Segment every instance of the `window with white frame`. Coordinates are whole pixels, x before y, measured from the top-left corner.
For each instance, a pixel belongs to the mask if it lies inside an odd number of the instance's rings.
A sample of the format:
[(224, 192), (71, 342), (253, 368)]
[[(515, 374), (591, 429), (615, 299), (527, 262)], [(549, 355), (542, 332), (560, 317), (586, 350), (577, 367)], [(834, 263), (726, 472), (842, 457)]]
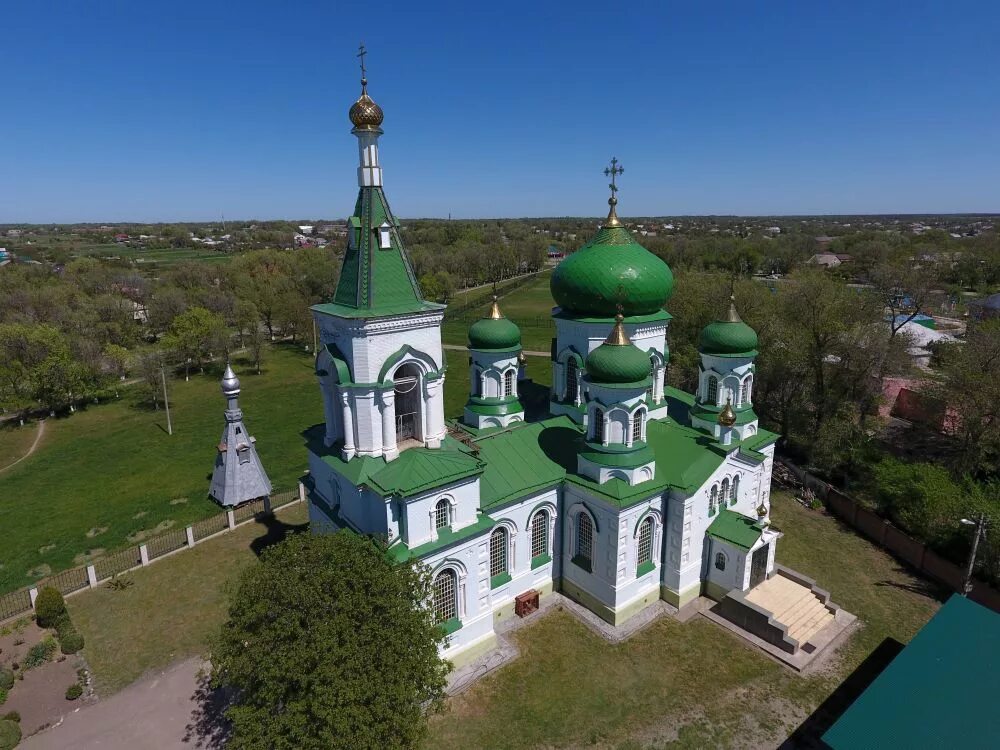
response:
[(707, 380), (706, 393), (706, 402), (712, 404), (718, 404), (718, 379), (714, 376), (709, 376)]
[(632, 417), (632, 442), (642, 441), (642, 410), (637, 410)]
[(442, 623), (458, 618), (457, 593), (457, 576), (455, 570), (447, 569), (438, 573), (433, 582), (432, 601), (434, 617), (437, 622)]
[(590, 563), (593, 555), (593, 537), (594, 531), (593, 522), (589, 515), (585, 512), (581, 512), (577, 515), (576, 542), (575, 557)]
[(650, 373), (651, 383), (647, 390), (647, 394), (651, 404), (654, 399), (657, 369), (657, 363), (656, 358), (651, 356), (650, 359), (651, 366), (650, 367)]
[(722, 507), (725, 507), (729, 501), (730, 483), (729, 479), (725, 478), (722, 482), (720, 492), (719, 501)]
[(504, 574), (508, 572), (508, 533), (506, 528), (502, 527), (497, 527), (492, 533), (490, 539), (490, 576), (493, 577)]
[(534, 558), (540, 557), (548, 554), (549, 513), (545, 510), (539, 510), (532, 519), (531, 530), (531, 557)]
[(718, 485), (713, 485), (710, 491), (709, 502), (709, 515), (714, 515), (716, 512), (716, 508), (718, 500)]
[(570, 401), (575, 401), (578, 388), (578, 367), (575, 359), (569, 358), (566, 363), (566, 374), (565, 378), (566, 384), (566, 393), (565, 398)]
[(640, 525), (637, 544), (637, 565), (647, 564), (652, 562), (652, 552), (654, 529), (654, 521), (652, 517), (647, 517)]
[(450, 525), (450, 502), (446, 499), (440, 499), (435, 506), (434, 518), (435, 528), (439, 529), (451, 526)]
[(379, 243), (380, 249), (391, 249), (391, 241), (390, 226), (387, 222), (383, 222), (383, 224), (378, 227)]
[(506, 398), (515, 394), (515, 378), (513, 370), (507, 370), (504, 375), (504, 390), (503, 394)]
[(593, 435), (592, 438), (594, 442), (603, 442), (604, 429), (605, 423), (605, 415), (603, 410), (599, 407), (596, 407), (594, 413)]
[(736, 475), (733, 480), (730, 496), (730, 504), (734, 504), (737, 502), (740, 477), (739, 475)]
[(750, 403), (751, 397), (752, 376), (748, 376), (742, 383), (741, 390), (741, 397), (740, 401), (741, 405)]

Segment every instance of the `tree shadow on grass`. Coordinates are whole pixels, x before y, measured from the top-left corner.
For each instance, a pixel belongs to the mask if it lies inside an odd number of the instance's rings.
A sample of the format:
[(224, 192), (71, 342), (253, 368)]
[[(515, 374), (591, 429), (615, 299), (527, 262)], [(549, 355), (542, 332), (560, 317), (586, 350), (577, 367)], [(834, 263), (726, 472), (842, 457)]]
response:
[(290, 524), (278, 518), (273, 513), (264, 515), (258, 518), (257, 523), (265, 526), (265, 533), (253, 540), (250, 544), (251, 550), (259, 557), (265, 549), (286, 539), (289, 535), (306, 532), (309, 528), (309, 523)]
[(192, 697), (197, 706), (193, 712), (190, 723), (186, 725), (183, 742), (204, 750), (222, 750), (228, 742), (231, 731), (231, 726), (224, 713), (232, 702), (231, 690), (224, 688), (212, 689), (209, 674), (199, 674), (196, 690)]
[[(904, 582), (893, 580), (883, 580), (875, 582), (874, 586), (881, 587), (890, 587), (911, 592), (943, 603), (953, 592), (945, 587), (927, 579), (917, 577), (911, 582)], [(909, 575), (914, 575), (909, 570), (899, 569)]]

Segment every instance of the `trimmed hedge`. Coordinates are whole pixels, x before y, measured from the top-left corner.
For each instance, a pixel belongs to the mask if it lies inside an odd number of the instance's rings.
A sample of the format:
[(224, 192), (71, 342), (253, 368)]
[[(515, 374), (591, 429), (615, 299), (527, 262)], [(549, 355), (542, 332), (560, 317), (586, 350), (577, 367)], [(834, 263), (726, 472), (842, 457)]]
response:
[(0, 720), (0, 750), (11, 750), (19, 744), (22, 736), (21, 730), (18, 724), (9, 720)]
[(82, 686), (78, 683), (74, 683), (68, 687), (66, 691), (65, 696), (67, 700), (75, 700), (81, 697), (83, 692)]
[(85, 643), (83, 635), (73, 628), (70, 628), (59, 635), (61, 652), (66, 655), (70, 655), (75, 654), (83, 649)]
[(62, 616), (66, 614), (66, 608), (63, 596), (56, 588), (46, 587), (41, 590), (36, 598), (35, 609), (37, 621), (40, 626), (48, 628), (56, 626)]

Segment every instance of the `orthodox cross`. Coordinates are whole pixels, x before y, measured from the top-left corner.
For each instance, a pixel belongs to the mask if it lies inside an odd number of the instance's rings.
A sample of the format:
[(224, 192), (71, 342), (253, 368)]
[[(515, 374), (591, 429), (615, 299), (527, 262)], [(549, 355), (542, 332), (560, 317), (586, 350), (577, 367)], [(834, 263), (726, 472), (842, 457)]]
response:
[(362, 42), (359, 46), (359, 52), (357, 56), (360, 60), (360, 64), (362, 76), (361, 82), (364, 87), (367, 83), (366, 78), (366, 71), (365, 62), (364, 58), (366, 54), (366, 50), (364, 45)]
[(618, 189), (616, 185), (616, 177), (624, 172), (624, 168), (618, 164), (618, 160), (614, 157), (611, 158), (610, 166), (604, 169), (604, 173), (606, 176), (610, 176), (611, 180), (609, 187), (612, 193), (613, 198)]

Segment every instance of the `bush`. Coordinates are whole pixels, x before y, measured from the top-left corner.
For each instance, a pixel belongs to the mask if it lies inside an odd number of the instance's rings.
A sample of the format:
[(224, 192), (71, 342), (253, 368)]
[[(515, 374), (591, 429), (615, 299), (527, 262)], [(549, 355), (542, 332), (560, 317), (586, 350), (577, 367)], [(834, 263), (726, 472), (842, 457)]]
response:
[(84, 646), (84, 636), (71, 627), (60, 636), (60, 645), (62, 653), (68, 655), (77, 654)]
[(65, 634), (75, 629), (69, 615), (68, 612), (64, 612), (51, 626), (56, 632), (58, 637), (61, 638)]
[(13, 687), (15, 678), (13, 671), (4, 667), (0, 667), (0, 689), (5, 689), (9, 690)]
[(22, 734), (19, 725), (15, 722), (8, 720), (0, 720), (0, 750), (12, 750), (20, 742)]
[(57, 647), (55, 640), (48, 636), (46, 639), (31, 647), (24, 661), (24, 669), (27, 670), (40, 666), (51, 659), (55, 652)]
[(35, 610), (38, 624), (43, 627), (54, 627), (59, 620), (66, 612), (64, 598), (59, 591), (51, 587), (45, 587), (38, 594), (35, 604)]
[(19, 713), (16, 711), (12, 711), (5, 714), (2, 718), (2, 720), (12, 721), (16, 723), (20, 722), (21, 718)]
[(65, 696), (67, 700), (75, 700), (81, 697), (83, 690), (82, 686), (78, 683), (74, 683), (68, 687), (66, 691)]
[(0, 705), (6, 702), (8, 695), (8, 690), (0, 687)]

